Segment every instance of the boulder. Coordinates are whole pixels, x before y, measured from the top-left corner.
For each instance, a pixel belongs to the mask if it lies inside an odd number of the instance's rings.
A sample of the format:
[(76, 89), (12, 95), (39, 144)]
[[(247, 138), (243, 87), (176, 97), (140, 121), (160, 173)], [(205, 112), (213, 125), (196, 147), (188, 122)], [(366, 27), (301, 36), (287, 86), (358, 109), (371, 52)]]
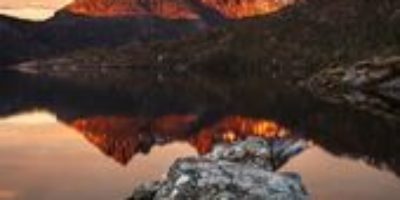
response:
[(229, 145), (225, 144), (216, 146), (212, 152), (204, 156), (183, 158), (177, 160), (171, 167), (165, 180), (161, 182), (149, 183), (142, 185), (135, 189), (134, 193), (130, 199), (133, 200), (182, 200), (186, 199), (201, 200), (217, 199), (246, 200), (268, 199), (275, 200), (295, 200), (310, 199), (301, 181), (301, 177), (293, 173), (280, 173), (274, 172), (269, 158), (279, 155), (293, 156), (294, 152), (298, 152), (306, 147), (306, 142), (294, 142), (280, 143), (279, 147), (276, 152), (272, 154), (270, 142), (257, 138), (250, 138), (250, 139)]
[(204, 156), (212, 160), (224, 160), (232, 162), (236, 162), (242, 164), (260, 167), (269, 171), (273, 171), (277, 169), (285, 163), (291, 157), (295, 155), (303, 150), (308, 146), (305, 140), (289, 139), (288, 138), (282, 139), (266, 140), (255, 137), (251, 137), (246, 140), (238, 142), (233, 145), (229, 144), (220, 144), (216, 145), (210, 153)]

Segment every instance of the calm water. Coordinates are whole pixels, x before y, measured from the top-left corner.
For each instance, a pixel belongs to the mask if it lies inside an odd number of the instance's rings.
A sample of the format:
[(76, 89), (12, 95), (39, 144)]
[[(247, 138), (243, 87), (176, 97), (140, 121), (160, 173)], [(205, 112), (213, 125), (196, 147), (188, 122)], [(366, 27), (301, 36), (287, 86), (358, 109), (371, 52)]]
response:
[(12, 74), (5, 74), (0, 77), (0, 199), (123, 199), (130, 195), (134, 187), (143, 182), (162, 178), (171, 163), (178, 157), (205, 153), (216, 143), (230, 141), (232, 134), (236, 139), (256, 135), (268, 138), (278, 133), (310, 142), (310, 147), (287, 161), (279, 170), (296, 172), (301, 176), (307, 189), (314, 199), (382, 199), (389, 200), (400, 199), (400, 157), (398, 153), (400, 143), (398, 123), (388, 121), (343, 107), (324, 104), (302, 93), (268, 83), (258, 82), (250, 83), (203, 81), (198, 82), (184, 80), (159, 83), (152, 80), (138, 82), (131, 87), (121, 87), (112, 80), (104, 81), (100, 84), (86, 83), (93, 81), (69, 82)]

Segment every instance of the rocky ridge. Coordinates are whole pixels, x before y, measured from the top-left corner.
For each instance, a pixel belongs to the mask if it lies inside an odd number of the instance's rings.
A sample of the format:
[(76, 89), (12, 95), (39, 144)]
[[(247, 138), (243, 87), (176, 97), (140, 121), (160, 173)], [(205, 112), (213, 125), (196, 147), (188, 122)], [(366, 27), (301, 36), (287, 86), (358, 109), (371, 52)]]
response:
[(109, 0), (76, 0), (64, 9), (78, 15), (103, 17), (124, 16), (133, 16), (140, 17), (152, 15), (163, 18), (170, 19), (203, 20), (202, 19), (205, 9), (209, 12), (214, 12), (224, 18), (233, 19), (239, 19), (245, 17), (251, 17), (259, 15), (263, 15), (277, 10), (294, 2), (294, 0), (237, 0), (233, 1), (219, 0), (145, 0), (121, 0), (117, 1)]

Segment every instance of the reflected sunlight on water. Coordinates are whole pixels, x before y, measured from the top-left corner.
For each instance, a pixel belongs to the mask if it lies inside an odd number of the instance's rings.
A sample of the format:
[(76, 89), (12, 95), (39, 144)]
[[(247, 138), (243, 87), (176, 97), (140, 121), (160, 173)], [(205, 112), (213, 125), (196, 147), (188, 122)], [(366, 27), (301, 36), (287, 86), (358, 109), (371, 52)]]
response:
[(400, 179), (392, 173), (379, 170), (371, 166), (360, 160), (353, 160), (346, 158), (334, 156), (317, 146), (315, 146), (289, 161), (280, 171), (295, 171), (301, 176), (313, 199), (333, 200), (368, 199), (375, 199), (396, 200), (400, 195)]
[[(160, 147), (155, 147), (145, 156), (138, 154), (127, 167), (121, 166), (101, 153), (74, 130), (60, 123), (29, 123), (25, 124), (9, 123), (2, 121), (0, 125), (0, 178), (0, 198), (7, 198), (15, 195), (16, 199), (122, 199), (130, 195), (134, 186), (146, 181), (159, 179), (176, 158), (180, 156), (196, 154), (189, 145), (180, 143), (173, 143)], [(8, 121), (15, 122), (25, 118), (48, 115), (44, 113), (29, 113), (25, 116), (21, 115), (17, 117), (6, 118)]]
[[(198, 149), (194, 146), (190, 138), (197, 135), (185, 136), (179, 135), (178, 139), (170, 137), (162, 143), (150, 145), (148, 151), (139, 151), (123, 166), (105, 152), (74, 127), (57, 121), (54, 115), (45, 111), (38, 110), (0, 119), (0, 199), (39, 199), (43, 200), (96, 199), (124, 199), (130, 195), (134, 187), (141, 183), (153, 180), (159, 180), (176, 158), (197, 154)], [(311, 147), (288, 161), (279, 171), (290, 171), (298, 173), (302, 177), (306, 187), (314, 199), (339, 199), (343, 200), (352, 199), (377, 199), (394, 200), (400, 196), (400, 180), (391, 172), (378, 169), (362, 161), (333, 155), (317, 145), (312, 145)], [(171, 124), (166, 124), (156, 120), (163, 130), (181, 130)], [(120, 137), (126, 141), (127, 134), (110, 132), (110, 137)], [(247, 130), (245, 125), (255, 121), (244, 117), (246, 124), (240, 123), (240, 130)], [(222, 132), (232, 126), (222, 126), (222, 125), (213, 128)], [(163, 118), (175, 122), (181, 118), (173, 117)], [(111, 150), (117, 147), (119, 143), (110, 140), (114, 146), (110, 145)], [(261, 126), (266, 130), (270, 130), (270, 126)], [(151, 136), (152, 131), (141, 136)], [(274, 133), (279, 129), (273, 128)], [(236, 117), (227, 119), (240, 119)]]
[(16, 198), (16, 196), (15, 192), (12, 191), (0, 190), (0, 199), (12, 199)]

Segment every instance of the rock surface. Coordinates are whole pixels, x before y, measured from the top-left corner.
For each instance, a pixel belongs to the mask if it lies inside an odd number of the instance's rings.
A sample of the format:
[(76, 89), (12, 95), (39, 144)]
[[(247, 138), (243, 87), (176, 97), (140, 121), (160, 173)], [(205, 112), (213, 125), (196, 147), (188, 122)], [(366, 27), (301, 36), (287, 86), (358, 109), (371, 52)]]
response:
[(268, 142), (264, 140), (256, 138), (251, 138), (245, 141), (235, 143), (231, 146), (227, 145), (221, 145), (216, 147), (211, 153), (201, 157), (191, 157), (178, 159), (169, 170), (166, 181), (145, 184), (138, 187), (130, 199), (135, 200), (153, 199), (157, 200), (200, 199), (235, 199), (239, 200), (254, 199), (277, 199), (294, 200), (309, 199), (308, 195), (302, 184), (299, 175), (292, 173), (276, 173), (271, 171), (272, 167), (269, 159), (265, 157), (281, 154), (285, 156), (291, 155), (295, 152), (306, 147), (306, 142), (282, 143), (282, 148), (276, 150), (277, 154), (270, 154), (272, 146), (269, 146)]
[(320, 88), (321, 89), (326, 88), (330, 89), (339, 88), (351, 88), (355, 89), (372, 88), (398, 88), (400, 87), (398, 79), (400, 78), (400, 56), (391, 56), (393, 57), (377, 58), (370, 60), (360, 61), (348, 66), (340, 66), (324, 69), (312, 76), (308, 82), (310, 86), (316, 89)]
[(393, 118), (399, 118), (400, 114), (400, 111), (397, 106), (400, 101), (400, 56), (393, 56), (389, 57), (380, 57), (368, 60), (357, 62), (349, 66), (341, 66), (325, 69), (311, 77), (307, 82), (307, 88), (320, 97), (331, 102), (341, 103), (346, 102), (373, 113)]
[(262, 139), (250, 137), (246, 141), (233, 144), (235, 145), (225, 144), (221, 144), (214, 147), (213, 151), (204, 156), (212, 160), (224, 160), (257, 167), (261, 167), (266, 170), (273, 171), (277, 169), (285, 163), (290, 158), (302, 151), (307, 147), (307, 143), (303, 140), (287, 139), (280, 139), (273, 141), (269, 141)]

